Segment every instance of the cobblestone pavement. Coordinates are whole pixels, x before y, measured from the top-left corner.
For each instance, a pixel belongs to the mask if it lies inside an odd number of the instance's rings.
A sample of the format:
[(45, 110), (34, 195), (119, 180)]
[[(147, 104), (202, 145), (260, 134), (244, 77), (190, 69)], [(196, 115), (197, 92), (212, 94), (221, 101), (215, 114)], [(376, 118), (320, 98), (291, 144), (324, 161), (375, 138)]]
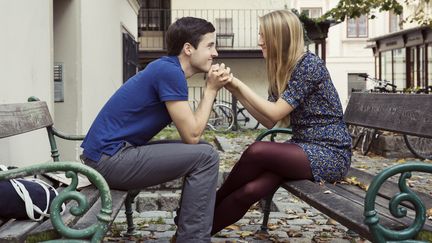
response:
[[(279, 189), (274, 197), (274, 203), (280, 211), (270, 213), (269, 229), (269, 235), (263, 235), (255, 234), (262, 221), (262, 214), (258, 205), (253, 206), (241, 220), (225, 229), (212, 238), (212, 242), (216, 243), (227, 242), (250, 243), (273, 242), (369, 242), (353, 234), (345, 227), (334, 221), (300, 200), (283, 189)], [(180, 189), (172, 189), (166, 188), (162, 190), (155, 188), (150, 192), (142, 192), (135, 202), (134, 222), (136, 223), (137, 236), (131, 237), (122, 236), (126, 229), (126, 218), (121, 210), (105, 240), (107, 242), (168, 242), (174, 234), (176, 229), (173, 219), (175, 215), (175, 210), (180, 194)], [(239, 136), (227, 135), (219, 137), (220, 142), (225, 143), (225, 151), (220, 153), (221, 159), (221, 170), (227, 172), (238, 158), (246, 146), (253, 142), (256, 134), (252, 134)], [(352, 166), (358, 168), (366, 170), (371, 173), (375, 173), (386, 167), (399, 163), (415, 160), (410, 158), (404, 159), (391, 159), (373, 155), (364, 156), (355, 151), (353, 158)], [(431, 188), (432, 176), (421, 175), (412, 178), (411, 183), (417, 189), (429, 193)]]

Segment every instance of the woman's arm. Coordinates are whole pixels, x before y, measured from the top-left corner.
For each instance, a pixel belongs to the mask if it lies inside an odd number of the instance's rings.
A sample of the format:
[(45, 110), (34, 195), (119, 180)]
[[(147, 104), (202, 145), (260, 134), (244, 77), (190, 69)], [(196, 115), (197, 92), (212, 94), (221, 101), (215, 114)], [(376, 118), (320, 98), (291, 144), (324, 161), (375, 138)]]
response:
[(251, 115), (267, 128), (272, 128), (279, 121), (290, 113), (294, 108), (284, 100), (280, 98), (275, 102), (270, 102), (263, 98), (258, 95), (240, 80), (236, 78), (233, 78), (232, 82), (228, 83), (225, 87), (237, 98), (248, 111)]

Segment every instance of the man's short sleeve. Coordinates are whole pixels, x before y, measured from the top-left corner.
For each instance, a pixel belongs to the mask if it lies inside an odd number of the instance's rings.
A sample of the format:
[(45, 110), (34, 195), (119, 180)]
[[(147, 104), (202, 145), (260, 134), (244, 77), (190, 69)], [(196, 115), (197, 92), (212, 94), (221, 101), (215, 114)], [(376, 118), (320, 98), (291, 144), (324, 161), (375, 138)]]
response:
[(159, 97), (161, 101), (173, 101), (177, 100), (186, 101), (188, 100), (188, 91), (187, 82), (185, 78), (183, 73), (179, 70), (170, 70), (161, 75), (158, 81), (158, 89)]

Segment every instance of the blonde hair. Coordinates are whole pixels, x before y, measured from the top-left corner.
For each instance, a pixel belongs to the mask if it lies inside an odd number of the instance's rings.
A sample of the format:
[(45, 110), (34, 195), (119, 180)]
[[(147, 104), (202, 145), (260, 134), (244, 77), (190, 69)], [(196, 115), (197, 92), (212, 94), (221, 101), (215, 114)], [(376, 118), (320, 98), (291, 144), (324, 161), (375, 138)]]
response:
[[(290, 79), (293, 71), (297, 63), (304, 53), (304, 43), (303, 26), (299, 19), (295, 14), (288, 10), (277, 10), (260, 17), (260, 26), (267, 52), (266, 62), (266, 66), (269, 85), (269, 94), (273, 96), (280, 97), (283, 91), (286, 89), (288, 80)], [(289, 116), (282, 119), (281, 123), (284, 125), (289, 125)]]

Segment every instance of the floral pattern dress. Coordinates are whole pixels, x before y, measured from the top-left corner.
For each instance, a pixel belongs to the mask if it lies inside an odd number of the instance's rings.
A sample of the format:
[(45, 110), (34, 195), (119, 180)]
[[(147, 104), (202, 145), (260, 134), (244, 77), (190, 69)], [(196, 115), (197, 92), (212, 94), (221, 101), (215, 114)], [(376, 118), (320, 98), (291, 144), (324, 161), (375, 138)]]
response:
[[(332, 182), (340, 180), (346, 175), (351, 163), (351, 138), (346, 125), (343, 119), (343, 111), (339, 97), (328, 72), (322, 60), (314, 54), (307, 51), (299, 61), (294, 69), (285, 91), (282, 93), (281, 98), (290, 104), (294, 109), (290, 114), (290, 120), (293, 133), (292, 139), (287, 142), (296, 144), (303, 148), (311, 163), (312, 173), (315, 181), (325, 181)], [(275, 102), (277, 97), (270, 95), (269, 100)]]

